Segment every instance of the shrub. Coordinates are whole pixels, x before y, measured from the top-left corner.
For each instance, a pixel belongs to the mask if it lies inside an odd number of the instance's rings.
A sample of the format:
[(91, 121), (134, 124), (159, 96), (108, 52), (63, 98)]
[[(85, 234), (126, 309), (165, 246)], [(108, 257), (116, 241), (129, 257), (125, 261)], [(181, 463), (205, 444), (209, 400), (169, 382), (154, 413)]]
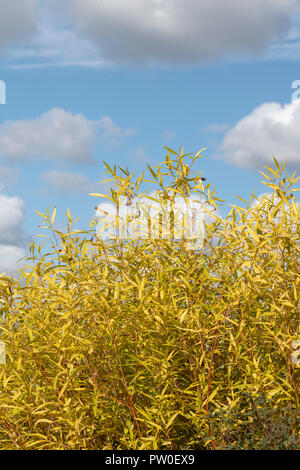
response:
[[(55, 212), (41, 216), (54, 241), (51, 252), (43, 254), (41, 246), (31, 245), (28, 259), (36, 263), (29, 271), (21, 270), (18, 278), (0, 277), (3, 315), (0, 325), (0, 337), (6, 346), (6, 364), (0, 366), (0, 449), (262, 449), (296, 449), (299, 423), (299, 368), (291, 359), (292, 345), (299, 337), (299, 208), (292, 193), (299, 178), (283, 176), (284, 167), (268, 168), (264, 183), (271, 191), (270, 196), (256, 200), (254, 194), (246, 208), (234, 206), (224, 221), (214, 211), (222, 200), (216, 198), (208, 183), (205, 187), (199, 171), (192, 177), (191, 168), (202, 153), (186, 155), (168, 149), (166, 161), (150, 171), (159, 188), (159, 198), (200, 194), (209, 218), (206, 222), (203, 250), (188, 250), (184, 240), (99, 240), (92, 231), (75, 231), (69, 209), (66, 234), (54, 229)], [(123, 176), (105, 164), (117, 186), (111, 193), (111, 199), (119, 208), (123, 197), (136, 197), (143, 175), (133, 183), (133, 175), (122, 169)]]

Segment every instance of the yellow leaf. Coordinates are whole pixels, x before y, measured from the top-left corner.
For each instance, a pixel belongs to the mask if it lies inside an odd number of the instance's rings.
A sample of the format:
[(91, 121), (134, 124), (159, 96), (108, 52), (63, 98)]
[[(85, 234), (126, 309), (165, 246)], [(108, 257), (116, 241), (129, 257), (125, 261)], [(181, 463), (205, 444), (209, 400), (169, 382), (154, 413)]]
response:
[(68, 379), (62, 388), (59, 394), (58, 398), (60, 399), (64, 393), (68, 385), (69, 381)]
[(167, 147), (164, 147), (167, 151), (173, 153), (171, 154), (177, 155), (177, 153), (173, 150)]
[(35, 210), (36, 213), (42, 217), (47, 220), (48, 218), (48, 217)]
[(33, 341), (34, 339), (32, 332), (28, 327), (27, 330), (27, 331), (30, 341)]
[(108, 199), (112, 201), (114, 200), (110, 197), (106, 195), (99, 193), (90, 193), (87, 195), (89, 195), (97, 197), (103, 197)]
[(170, 419), (167, 424), (166, 427), (167, 430), (172, 424), (176, 418), (181, 412), (179, 411), (177, 411)]
[(276, 394), (281, 391), (282, 391), (281, 387), (278, 387), (274, 389), (267, 393), (267, 397), (270, 398), (271, 398)]
[(50, 224), (51, 222), (51, 225), (53, 225), (55, 218), (56, 212), (56, 208), (55, 206), (52, 214), (51, 220)]
[(35, 426), (35, 428), (38, 424), (43, 423), (52, 424), (53, 422), (52, 420), (46, 419), (40, 419), (36, 421)]

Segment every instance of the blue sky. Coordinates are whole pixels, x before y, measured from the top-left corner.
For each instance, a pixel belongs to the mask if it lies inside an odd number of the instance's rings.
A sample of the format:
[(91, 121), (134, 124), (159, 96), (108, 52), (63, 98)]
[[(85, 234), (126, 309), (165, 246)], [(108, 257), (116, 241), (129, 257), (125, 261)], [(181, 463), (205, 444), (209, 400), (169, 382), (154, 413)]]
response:
[[(105, 178), (103, 160), (129, 169), (139, 175), (146, 167), (146, 162), (154, 166), (165, 159), (164, 145), (177, 150), (181, 144), (188, 153), (207, 147), (197, 167), (217, 191), (217, 196), (229, 203), (239, 203), (234, 194), (248, 200), (253, 190), (257, 196), (266, 192), (259, 170), (272, 163), (272, 154), (281, 162), (288, 158), (287, 170), (291, 173), (300, 169), (300, 99), (292, 99), (292, 83), (300, 78), (300, 2), (296, 0), (151, 0), (33, 0), (2, 0), (0, 6), (0, 78), (6, 85), (6, 104), (0, 104), (0, 271), (7, 269), (12, 274), (16, 269), (16, 260), (28, 253), (28, 244), (39, 231), (40, 218), (33, 210), (45, 213), (47, 206), (57, 206), (57, 228), (66, 228), (65, 213), (68, 207), (74, 217), (80, 217), (77, 228), (88, 229), (98, 199), (88, 196), (89, 192), (107, 192), (107, 188), (99, 183)], [(219, 213), (225, 217), (230, 207), (224, 204)]]

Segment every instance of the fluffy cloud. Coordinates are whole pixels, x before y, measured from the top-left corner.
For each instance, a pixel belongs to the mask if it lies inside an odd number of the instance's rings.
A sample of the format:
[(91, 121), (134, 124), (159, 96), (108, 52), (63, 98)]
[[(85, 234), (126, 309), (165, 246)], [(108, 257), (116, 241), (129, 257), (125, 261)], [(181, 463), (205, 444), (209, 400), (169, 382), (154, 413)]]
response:
[(38, 16), (38, 31), (30, 40), (9, 49), (10, 67), (15, 69), (48, 67), (55, 66), (87, 66), (91, 67), (108, 65), (101, 60), (97, 46), (93, 44), (91, 40), (83, 38), (77, 34), (75, 28), (70, 23), (68, 17), (63, 15), (65, 0), (39, 0), (37, 12)]
[(6, 159), (15, 160), (28, 158), (32, 159), (43, 158), (63, 160), (68, 160), (76, 162), (83, 162), (87, 160), (91, 160), (91, 154), (93, 139), (93, 134), (88, 120), (81, 114), (74, 115), (62, 109), (54, 108), (35, 120), (8, 121), (0, 125), (0, 152)]
[(274, 167), (273, 157), (274, 155), (281, 164), (288, 158), (287, 167), (294, 170), (300, 167), (300, 100), (295, 100), (284, 105), (275, 102), (265, 103), (257, 107), (247, 116), (243, 118), (230, 130), (226, 134), (218, 152), (215, 158), (222, 158), (238, 167), (253, 168), (253, 169), (267, 165)]
[(77, 193), (85, 193), (87, 194), (91, 192), (106, 192), (107, 187), (104, 182), (99, 189), (99, 183), (92, 183), (84, 174), (59, 171), (55, 170), (51, 170), (42, 174), (42, 178), (53, 186), (58, 193), (65, 195), (69, 195)]
[(101, 138), (110, 146), (117, 144), (121, 138), (130, 136), (135, 133), (135, 129), (127, 129), (123, 130), (113, 122), (109, 116), (104, 116), (98, 121), (98, 125), (100, 129), (101, 133)]
[(299, 1), (293, 10), (291, 17), (291, 26), (287, 35), (284, 40), (285, 41), (276, 40), (272, 43), (267, 53), (266, 57), (271, 59), (290, 60), (294, 61), (299, 59), (300, 55), (300, 4)]
[(20, 41), (36, 32), (37, 26), (37, 0), (1, 0), (0, 13), (0, 50), (11, 44), (13, 44)]
[(24, 248), (16, 246), (0, 244), (0, 269), (1, 273), (5, 271), (7, 275), (12, 275), (16, 274), (18, 270), (22, 268), (20, 260), (26, 256), (26, 252)]
[(22, 225), (24, 216), (24, 204), (21, 198), (15, 197), (9, 197), (3, 194), (0, 194), (0, 272), (7, 270), (7, 274), (13, 274), (22, 267), (16, 262), (21, 258), (25, 256), (26, 252), (24, 248), (25, 241), (25, 237), (22, 229)]
[(123, 136), (131, 135), (134, 130), (128, 130), (122, 131), (119, 127), (115, 126), (112, 120), (108, 117), (104, 117), (97, 121), (89, 121), (83, 114), (74, 114), (59, 108), (54, 108), (33, 120), (7, 121), (0, 125), (0, 155), (5, 158), (11, 160), (34, 159), (44, 158), (48, 159), (69, 161), (77, 163), (92, 162), (92, 152), (96, 137), (98, 131), (105, 142), (110, 143)]
[(130, 153), (134, 159), (137, 163), (149, 163), (153, 162), (153, 159), (149, 157), (142, 146), (141, 146), (136, 149), (130, 152)]
[(298, 0), (244, 0), (240, 2), (233, 0), (133, 0), (126, 2), (119, 0), (0, 0), (0, 51), (7, 45), (18, 45), (9, 49), (10, 66), (19, 68), (53, 66), (75, 66), (102, 67), (120, 63), (141, 64), (197, 64), (205, 61), (234, 55), (267, 53), (270, 57), (280, 57), (297, 53), (293, 43), (281, 41), (289, 33), (299, 36), (296, 22), (290, 24), (290, 18), (297, 14)]
[(293, 7), (297, 4), (297, 0), (245, 0), (241, 2), (234, 0), (170, 0), (132, 0), (128, 2), (121, 0), (98, 1), (94, 0), (69, 0), (69, 14), (74, 20), (83, 36), (90, 38), (96, 43), (105, 59), (118, 63), (151, 64), (155, 63), (192, 64), (233, 54), (241, 54), (245, 53), (256, 54), (262, 53), (273, 39), (282, 38), (288, 32), (290, 24), (288, 15)]
[(20, 233), (19, 228), (23, 220), (24, 212), (24, 203), (20, 198), (16, 197), (9, 197), (3, 194), (0, 194), (0, 242), (5, 244), (9, 242), (15, 243), (18, 239), (19, 241)]

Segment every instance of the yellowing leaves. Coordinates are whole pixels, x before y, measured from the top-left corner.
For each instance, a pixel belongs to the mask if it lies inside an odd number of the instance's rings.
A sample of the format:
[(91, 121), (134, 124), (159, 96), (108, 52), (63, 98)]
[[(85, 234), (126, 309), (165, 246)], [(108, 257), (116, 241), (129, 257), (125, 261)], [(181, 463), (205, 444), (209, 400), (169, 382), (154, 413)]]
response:
[(42, 418), (42, 419), (37, 420), (35, 423), (35, 427), (36, 427), (40, 424), (44, 423), (45, 424), (51, 424), (54, 422), (51, 420)]
[(61, 399), (66, 390), (68, 385), (70, 381), (69, 379), (68, 379), (63, 386), (60, 392), (59, 391), (58, 399)]
[[(260, 413), (265, 409), (275, 423), (289, 423), (291, 411), (300, 407), (296, 378), (299, 357), (292, 345), (298, 342), (299, 320), (299, 207), (289, 194), (294, 192), (295, 175), (283, 181), (281, 170), (275, 162), (275, 170), (263, 172), (270, 189), (280, 200), (262, 200), (254, 207), (251, 202), (244, 208), (233, 206), (225, 220), (213, 213), (222, 201), (208, 183), (206, 187), (200, 184), (202, 172), (198, 169), (190, 179), (192, 165), (200, 155), (184, 154), (181, 147), (177, 152), (169, 150), (165, 162), (149, 170), (162, 197), (177, 197), (190, 189), (193, 197), (200, 192), (210, 217), (206, 225), (203, 250), (187, 250), (180, 240), (141, 240), (137, 243), (121, 240), (103, 240), (90, 231), (75, 230), (69, 208), (66, 213), (67, 231), (63, 233), (54, 229), (56, 209), (40, 215), (54, 242), (52, 252), (44, 253), (44, 246), (30, 245), (28, 267), (14, 282), (0, 275), (0, 307), (5, 313), (5, 320), (0, 320), (0, 337), (6, 348), (6, 363), (0, 365), (0, 449), (108, 449), (114, 446), (121, 449), (183, 449), (225, 447), (229, 444), (255, 448), (258, 442), (269, 442), (270, 437), (258, 421), (252, 401)], [(140, 176), (135, 181), (129, 170), (106, 165), (116, 187), (109, 196), (98, 194), (120, 207), (125, 196), (133, 199), (140, 183), (149, 181)], [(220, 411), (233, 413), (233, 424), (226, 424), (226, 435)], [(290, 445), (295, 432), (288, 425), (288, 438), (283, 437), (278, 446)], [(253, 431), (244, 436), (245, 423)], [(271, 402), (258, 402), (262, 398)]]

